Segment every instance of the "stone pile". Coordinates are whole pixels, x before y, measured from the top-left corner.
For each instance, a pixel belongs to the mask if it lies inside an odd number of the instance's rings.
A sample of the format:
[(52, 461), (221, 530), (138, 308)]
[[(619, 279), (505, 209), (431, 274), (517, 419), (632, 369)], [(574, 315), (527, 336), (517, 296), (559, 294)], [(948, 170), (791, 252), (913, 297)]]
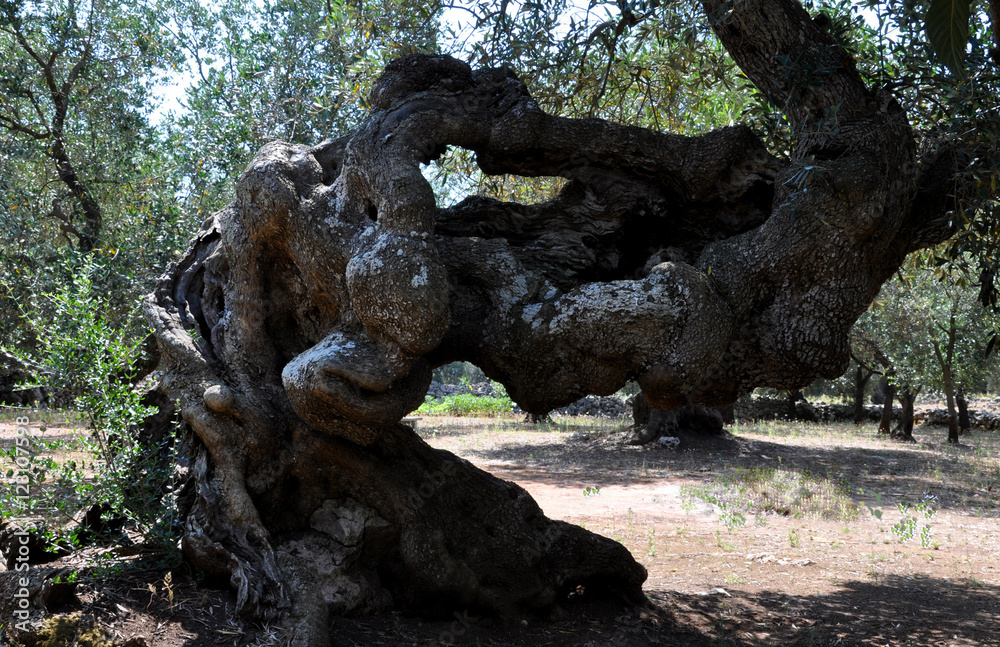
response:
[(624, 402), (614, 397), (587, 396), (567, 406), (551, 412), (558, 415), (571, 416), (591, 416), (607, 418), (620, 418), (631, 414)]
[[(736, 418), (742, 420), (799, 420), (817, 422), (852, 421), (854, 416), (854, 407), (850, 404), (811, 403), (799, 400), (794, 406), (794, 410), (789, 400), (776, 398), (740, 398), (734, 407)], [(864, 409), (866, 419), (870, 421), (880, 421), (882, 413), (882, 405), (866, 405)], [(895, 419), (901, 415), (901, 408), (896, 405), (893, 409)]]
[[(819, 422), (853, 421), (854, 407), (849, 404), (837, 404), (797, 402), (793, 414), (788, 400), (773, 398), (744, 398), (737, 402), (735, 409), (736, 417), (741, 420), (799, 420)], [(988, 410), (969, 408), (969, 414), (971, 427), (989, 430), (1000, 430), (1000, 414)], [(944, 406), (931, 409), (917, 408), (914, 413), (914, 424), (927, 424), (935, 426), (948, 426), (948, 411)], [(880, 421), (882, 414), (882, 405), (866, 405), (864, 409), (867, 421)], [(901, 407), (893, 406), (893, 419), (898, 420), (901, 416)]]
[(490, 382), (482, 382), (469, 385), (461, 384), (444, 384), (437, 381), (432, 381), (428, 389), (427, 395), (432, 396), (440, 400), (445, 397), (458, 394), (472, 394), (478, 396), (485, 396), (494, 397), (498, 395)]
[[(970, 409), (969, 410), (970, 427), (990, 430), (995, 430), (1000, 429), (1000, 414), (987, 411)], [(917, 424), (928, 424), (938, 426), (947, 426), (948, 422), (948, 415), (947, 408), (941, 408), (917, 410), (914, 413), (914, 422)]]

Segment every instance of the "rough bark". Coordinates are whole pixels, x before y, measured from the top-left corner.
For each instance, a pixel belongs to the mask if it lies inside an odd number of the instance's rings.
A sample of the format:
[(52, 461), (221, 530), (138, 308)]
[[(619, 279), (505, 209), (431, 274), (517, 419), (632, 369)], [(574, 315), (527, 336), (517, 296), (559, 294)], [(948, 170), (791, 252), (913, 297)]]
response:
[(633, 416), (633, 432), (626, 442), (633, 445), (644, 445), (662, 436), (693, 435), (697, 436), (716, 435), (723, 433), (723, 425), (734, 421), (734, 411), (732, 406), (716, 409), (699, 406), (687, 406), (671, 411), (661, 409), (651, 408), (646, 397), (641, 392), (634, 397), (632, 402)]
[(958, 444), (959, 440), (959, 429), (955, 403), (955, 391), (953, 375), (953, 366), (956, 340), (957, 336), (956, 307), (953, 305), (949, 321), (949, 326), (941, 329), (947, 334), (944, 350), (938, 341), (933, 341), (935, 354), (942, 372), (942, 386), (946, 401), (948, 416), (948, 443)]
[(878, 434), (890, 434), (892, 428), (893, 410), (893, 406), (896, 396), (896, 387), (887, 377), (885, 380), (883, 410), (878, 429)]
[(951, 367), (949, 366), (944, 369), (943, 383), (943, 387), (945, 394), (948, 413), (948, 443), (959, 443), (959, 432), (958, 417), (956, 409), (953, 380), (951, 373)]
[[(549, 610), (580, 583), (640, 603), (645, 570), (617, 543), (543, 516), (527, 493), (425, 443), (398, 419), (421, 403), (434, 365), (469, 360), (500, 382), (527, 413), (543, 414), (587, 394), (607, 395), (636, 379), (654, 408), (673, 409), (690, 404), (725, 405), (757, 385), (791, 390), (844, 372), (848, 359), (848, 330), (909, 251), (945, 236), (938, 214), (913, 205), (919, 187), (939, 179), (920, 163), (905, 114), (891, 96), (866, 89), (846, 53), (791, 0), (709, 1), (704, 2), (713, 28), (752, 81), (785, 109), (801, 143), (790, 161), (777, 160), (746, 127), (732, 127), (697, 137), (682, 137), (592, 120), (571, 120), (544, 114), (510, 70), (477, 70), (448, 57), (409, 56), (391, 63), (373, 89), (370, 116), (347, 136), (312, 147), (275, 143), (265, 146), (238, 182), (236, 202), (207, 220), (183, 260), (171, 267), (146, 303), (168, 370), (162, 386), (198, 439), (186, 501), (184, 551), (195, 567), (231, 578), (242, 611), (262, 618), (290, 613), (299, 644), (324, 644), (327, 614), (361, 612), (389, 605), (434, 615), (458, 608), (503, 615)], [(522, 206), (475, 197), (441, 210), (418, 167), (452, 145), (473, 150), (484, 172), (566, 177), (567, 185), (553, 201)], [(798, 180), (808, 163), (813, 169), (807, 192)]]
[(644, 426), (649, 422), (651, 414), (651, 409), (645, 396), (640, 392), (634, 396), (632, 400), (633, 426), (638, 427)]
[(798, 410), (798, 406), (800, 402), (806, 402), (804, 395), (801, 390), (788, 390), (787, 395), (788, 412), (787, 415), (794, 420), (797, 416)]
[(864, 406), (864, 392), (867, 384), (874, 372), (867, 370), (858, 364), (855, 375), (855, 380), (854, 409), (853, 420), (855, 424), (860, 424), (866, 417)]
[(892, 436), (901, 440), (909, 442), (914, 442), (912, 434), (914, 423), (914, 403), (920, 389), (915, 389), (908, 386), (898, 392), (898, 398), (902, 409), (900, 423), (892, 433)]
[(971, 423), (969, 415), (968, 404), (963, 390), (960, 388), (955, 397), (958, 413), (959, 434), (963, 434), (969, 432), (971, 428)]
[(720, 410), (697, 405), (692, 405), (669, 411), (661, 409), (650, 409), (645, 423), (636, 425), (627, 443), (633, 445), (643, 445), (663, 436), (680, 437), (703, 437), (723, 434), (724, 414)]
[(884, 375), (881, 375), (872, 393), (870, 400), (872, 404), (880, 405), (884, 404), (886, 400), (886, 396), (889, 384), (888, 378)]

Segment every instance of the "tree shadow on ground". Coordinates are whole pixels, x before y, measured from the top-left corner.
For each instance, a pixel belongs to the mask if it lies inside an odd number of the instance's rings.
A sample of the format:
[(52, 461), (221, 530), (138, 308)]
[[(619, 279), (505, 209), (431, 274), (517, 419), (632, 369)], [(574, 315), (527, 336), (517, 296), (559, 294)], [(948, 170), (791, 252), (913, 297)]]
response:
[[(874, 580), (842, 582), (832, 594), (799, 595), (776, 591), (715, 590), (699, 594), (647, 589), (648, 608), (639, 609), (601, 598), (593, 599), (586, 589), (575, 589), (562, 600), (559, 611), (546, 618), (528, 616), (500, 621), (458, 608), (450, 618), (431, 621), (395, 612), (362, 617), (334, 617), (330, 622), (331, 644), (347, 647), (396, 647), (446, 645), (489, 647), (640, 647), (651, 646), (729, 647), (816, 646), (861, 647), (1000, 646), (1000, 588), (968, 579), (887, 575)], [(213, 647), (219, 645), (270, 647), (286, 644), (279, 627), (245, 624), (235, 616), (233, 592), (209, 587), (192, 578), (183, 566), (172, 572), (172, 585), (163, 570), (131, 570), (111, 578), (80, 585), (80, 598), (52, 612), (78, 613), (102, 627), (115, 645)]]
[(628, 610), (607, 602), (569, 602), (559, 619), (544, 621), (529, 618), (523, 622), (496, 623), (459, 612), (450, 620), (429, 622), (398, 615), (334, 619), (330, 637), (339, 645), (472, 645), (492, 647), (518, 647), (531, 645), (612, 647), (634, 647), (652, 645), (729, 646), (768, 647), (776, 645), (901, 646), (968, 646), (1000, 645), (995, 629), (1000, 621), (1000, 590), (994, 587), (923, 577), (885, 577), (876, 582), (854, 581), (843, 583), (839, 591), (829, 595), (799, 596), (769, 591), (750, 593), (733, 590), (725, 594), (686, 594), (649, 590), (650, 609)]
[(876, 581), (850, 581), (841, 584), (838, 591), (829, 595), (799, 596), (767, 591), (750, 594), (730, 590), (732, 597), (701, 597), (686, 605), (694, 611), (720, 617), (726, 633), (733, 638), (732, 644), (763, 645), (771, 644), (816, 645), (999, 645), (1000, 637), (995, 631), (1000, 624), (1000, 589), (973, 581), (947, 580), (918, 575), (908, 576), (882, 576)]
[(975, 453), (975, 448), (965, 447), (939, 449), (917, 444), (893, 443), (874, 448), (791, 444), (727, 434), (727, 441), (669, 451), (653, 443), (643, 446), (628, 446), (599, 437), (582, 441), (563, 435), (553, 435), (552, 443), (541, 444), (537, 442), (507, 443), (487, 448), (458, 448), (463, 456), (509, 474), (516, 473), (554, 485), (577, 487), (640, 484), (668, 478), (705, 481), (741, 469), (765, 467), (791, 471), (843, 484), (857, 499), (872, 502), (877, 494), (884, 505), (893, 506), (900, 502), (916, 503), (925, 492), (935, 494), (940, 509), (973, 510), (978, 516), (1000, 516), (1000, 472), (986, 470), (967, 459)]

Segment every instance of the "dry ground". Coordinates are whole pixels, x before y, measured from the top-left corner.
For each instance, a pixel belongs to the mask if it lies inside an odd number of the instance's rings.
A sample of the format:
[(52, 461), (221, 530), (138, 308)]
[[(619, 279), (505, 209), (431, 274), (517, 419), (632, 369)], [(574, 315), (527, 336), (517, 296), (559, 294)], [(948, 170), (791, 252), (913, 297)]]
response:
[[(527, 425), (516, 419), (424, 418), (417, 432), (432, 445), (454, 452), (498, 476), (525, 486), (549, 516), (564, 519), (623, 542), (649, 571), (647, 610), (624, 609), (581, 593), (557, 617), (502, 624), (460, 613), (445, 622), (428, 622), (393, 614), (370, 618), (337, 618), (332, 623), (333, 645), (614, 645), (901, 645), (1000, 645), (1000, 433), (973, 432), (957, 447), (947, 446), (943, 428), (917, 428), (915, 445), (876, 438), (874, 425), (779, 423), (734, 426), (727, 440), (678, 449), (621, 446), (614, 422), (563, 418), (548, 426)], [(79, 600), (64, 608), (100, 623), (118, 645), (132, 638), (131, 646), (283, 644), (273, 628), (243, 627), (231, 617), (233, 601), (229, 592), (200, 585), (182, 567), (174, 569), (167, 587), (164, 570), (134, 570), (106, 579), (83, 576)], [(801, 479), (792, 504), (771, 505), (740, 527), (703, 493), (712, 491), (731, 506), (750, 503), (750, 474), (767, 476), (757, 488), (766, 492), (782, 481)], [(930, 536), (902, 541), (892, 529), (902, 516), (897, 503), (916, 504), (928, 492), (936, 497), (939, 509), (930, 520), (919, 516), (917, 528), (930, 526)], [(97, 548), (54, 564), (89, 573), (82, 564)], [(802, 512), (811, 502), (838, 519)]]

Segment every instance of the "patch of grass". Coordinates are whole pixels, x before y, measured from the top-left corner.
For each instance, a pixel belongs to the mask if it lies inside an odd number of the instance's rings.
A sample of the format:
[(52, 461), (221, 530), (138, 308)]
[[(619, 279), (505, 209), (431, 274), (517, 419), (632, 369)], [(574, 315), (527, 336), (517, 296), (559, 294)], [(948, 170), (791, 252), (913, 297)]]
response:
[(682, 507), (692, 506), (695, 499), (719, 507), (721, 521), (730, 529), (744, 525), (747, 517), (769, 514), (799, 518), (817, 518), (829, 520), (850, 521), (858, 516), (860, 509), (850, 496), (847, 485), (814, 475), (807, 470), (797, 471), (766, 467), (741, 468), (702, 485), (684, 485), (681, 489)]

